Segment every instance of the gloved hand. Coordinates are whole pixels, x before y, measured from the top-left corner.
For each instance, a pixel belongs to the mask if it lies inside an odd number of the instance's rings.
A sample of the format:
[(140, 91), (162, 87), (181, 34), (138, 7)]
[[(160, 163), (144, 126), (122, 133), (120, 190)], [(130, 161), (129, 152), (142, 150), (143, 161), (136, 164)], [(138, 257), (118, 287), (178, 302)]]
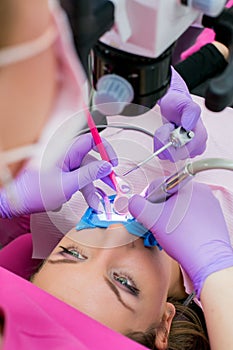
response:
[[(92, 183), (94, 182), (89, 182), (89, 183), (81, 188), (80, 187), (80, 191), (83, 195), (89, 207), (93, 209), (98, 212), (103, 210), (103, 207), (101, 203), (100, 205), (100, 197), (97, 193), (96, 188), (96, 184)], [(88, 154), (83, 160), (82, 162), (82, 166), (84, 166), (89, 163), (94, 161), (95, 159), (92, 155)], [(111, 179), (107, 176), (101, 179), (102, 181), (110, 187), (115, 190), (115, 185), (113, 184)], [(114, 165), (118, 165), (116, 164), (114, 163)]]
[(129, 204), (129, 210), (134, 217), (154, 234), (159, 243), (169, 255), (179, 262), (191, 279), (193, 283), (197, 297), (199, 298), (204, 282), (209, 275), (217, 271), (233, 266), (233, 253), (224, 217), (219, 203), (207, 185), (192, 182), (182, 188), (179, 193), (172, 196), (165, 202), (159, 204), (153, 203), (138, 195), (132, 197)]
[(200, 106), (193, 101), (186, 85), (184, 81), (172, 66), (172, 75), (171, 84), (169, 89), (165, 96), (164, 96), (158, 101), (163, 119), (164, 125), (157, 130), (156, 131), (154, 137), (154, 152), (168, 142), (170, 133), (175, 127), (181, 126), (188, 131), (190, 130), (194, 131), (195, 135), (193, 139), (183, 147), (179, 148), (170, 147), (158, 156), (161, 159), (168, 159), (173, 162), (195, 156), (203, 153), (206, 147), (207, 133), (200, 117), (201, 111)]
[(2, 189), (0, 193), (0, 216), (4, 218), (9, 218), (16, 216), (49, 210), (56, 210), (64, 203), (77, 191), (88, 184), (97, 179), (104, 178), (112, 171), (112, 166), (118, 164), (115, 153), (111, 146), (104, 140), (107, 152), (111, 160), (112, 165), (108, 162), (95, 160), (90, 162), (83, 166), (81, 166), (83, 159), (89, 151), (96, 148), (91, 134), (86, 134), (79, 137), (72, 145), (65, 155), (64, 161), (45, 172), (41, 172), (37, 170), (27, 169), (22, 172), (14, 181), (11, 185), (9, 189)]

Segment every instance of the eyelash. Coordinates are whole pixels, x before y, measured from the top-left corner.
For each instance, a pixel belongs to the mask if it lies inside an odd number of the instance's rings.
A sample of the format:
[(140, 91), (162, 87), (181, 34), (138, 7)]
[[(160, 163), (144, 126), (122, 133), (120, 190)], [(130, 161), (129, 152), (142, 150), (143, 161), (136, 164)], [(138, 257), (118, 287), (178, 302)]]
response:
[[(60, 252), (62, 255), (66, 254), (70, 255), (75, 258), (79, 260), (85, 260), (87, 257), (83, 252), (82, 250), (77, 248), (78, 247), (70, 247), (58, 246), (63, 250)], [(81, 258), (80, 259), (80, 254), (83, 257)]]
[[(120, 272), (116, 273), (117, 272), (113, 272), (112, 275), (113, 279), (120, 284), (128, 289), (130, 293), (134, 295), (134, 296), (138, 296), (140, 292), (141, 291), (137, 288), (135, 283), (133, 279), (129, 276), (124, 273)], [(79, 260), (83, 260), (87, 259), (87, 257), (83, 252), (81, 249), (72, 246), (70, 247), (59, 246), (62, 250), (61, 249), (60, 254), (64, 255), (65, 254), (71, 255), (73, 257)], [(123, 282), (123, 279), (129, 280), (127, 282)], [(82, 257), (84, 258), (80, 258), (80, 254)]]
[[(113, 272), (112, 275), (114, 280), (116, 281), (127, 288), (133, 295), (138, 296), (140, 292), (141, 291), (137, 288), (135, 283), (132, 278), (124, 273), (118, 272), (120, 273)], [(125, 284), (125, 282), (121, 283), (120, 280), (124, 279), (129, 280), (127, 281)], [(130, 284), (127, 282), (129, 281), (130, 283)]]

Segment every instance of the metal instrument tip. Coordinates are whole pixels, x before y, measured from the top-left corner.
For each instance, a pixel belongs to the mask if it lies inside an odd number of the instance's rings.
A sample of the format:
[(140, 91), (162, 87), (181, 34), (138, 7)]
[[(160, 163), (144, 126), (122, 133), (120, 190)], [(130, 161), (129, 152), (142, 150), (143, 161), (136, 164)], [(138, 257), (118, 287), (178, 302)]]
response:
[(137, 166), (134, 167), (122, 174), (121, 176), (126, 176), (132, 172), (139, 168), (138, 164)]

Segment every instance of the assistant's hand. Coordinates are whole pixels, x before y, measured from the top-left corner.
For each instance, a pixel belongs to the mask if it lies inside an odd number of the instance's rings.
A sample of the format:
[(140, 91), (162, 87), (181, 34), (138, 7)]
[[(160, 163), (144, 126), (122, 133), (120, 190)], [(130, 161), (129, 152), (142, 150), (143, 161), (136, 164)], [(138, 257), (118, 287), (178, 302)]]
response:
[[(95, 180), (105, 178), (111, 172), (112, 168), (110, 162), (95, 160), (81, 166), (82, 161), (89, 151), (96, 148), (91, 134), (87, 134), (79, 137), (72, 145), (66, 153), (64, 160), (49, 170), (45, 172), (30, 169), (22, 172), (12, 183), (8, 192), (3, 188), (0, 193), (0, 214), (3, 218), (16, 216), (49, 210), (56, 210), (64, 203), (71, 198), (74, 193)], [(104, 141), (107, 152), (114, 166), (117, 162), (116, 155), (110, 144)], [(11, 193), (15, 199), (17, 201), (11, 200)]]
[(176, 149), (172, 147), (158, 155), (160, 159), (168, 159), (173, 162), (195, 156), (203, 153), (206, 147), (207, 133), (205, 128), (200, 118), (201, 112), (200, 106), (193, 101), (187, 87), (184, 81), (172, 66), (172, 75), (171, 84), (169, 89), (165, 96), (158, 101), (163, 119), (164, 125), (155, 132), (154, 139), (154, 152), (168, 142), (170, 132), (176, 127), (181, 126), (188, 131), (192, 130), (195, 134), (194, 139), (184, 146)]
[(207, 277), (214, 272), (233, 266), (233, 252), (230, 241), (228, 232), (222, 211), (219, 203), (207, 185), (192, 182), (180, 190), (178, 194), (172, 196), (166, 202), (158, 204), (152, 203), (138, 195), (133, 196), (130, 201), (129, 208), (130, 212), (139, 222), (152, 231), (159, 243), (169, 255), (179, 262), (189, 275), (193, 283), (197, 295), (199, 298), (204, 283)]

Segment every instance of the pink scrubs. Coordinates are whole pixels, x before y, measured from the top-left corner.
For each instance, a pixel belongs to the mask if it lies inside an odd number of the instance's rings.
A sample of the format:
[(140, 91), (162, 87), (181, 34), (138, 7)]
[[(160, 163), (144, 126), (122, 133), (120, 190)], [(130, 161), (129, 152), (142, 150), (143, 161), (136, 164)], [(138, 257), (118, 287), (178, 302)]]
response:
[(25, 279), (30, 279), (31, 275), (36, 272), (39, 266), (43, 261), (39, 259), (33, 259), (32, 256), (33, 248), (32, 237), (30, 233), (28, 233), (18, 237), (8, 244), (2, 249), (0, 251), (0, 266), (12, 272)]
[(25, 350), (54, 349), (58, 350), (107, 349), (145, 349), (144, 347), (117, 333), (42, 290), (27, 280), (37, 268), (42, 261), (40, 260), (31, 258), (32, 254), (32, 238), (31, 234), (24, 234), (13, 241), (0, 251), (0, 320), (2, 315), (4, 319), (3, 346), (0, 350)]
[(125, 349), (129, 350), (134, 349), (145, 349), (144, 347), (117, 333), (111, 330), (66, 304), (50, 295), (29, 282), (1, 267), (0, 268), (0, 279), (1, 283), (0, 294), (0, 317), (3, 316), (4, 320), (4, 325), (2, 345), (1, 350), (26, 350), (30, 349), (37, 350), (45, 349), (58, 350), (72, 350), (109, 349), (114, 350)]

